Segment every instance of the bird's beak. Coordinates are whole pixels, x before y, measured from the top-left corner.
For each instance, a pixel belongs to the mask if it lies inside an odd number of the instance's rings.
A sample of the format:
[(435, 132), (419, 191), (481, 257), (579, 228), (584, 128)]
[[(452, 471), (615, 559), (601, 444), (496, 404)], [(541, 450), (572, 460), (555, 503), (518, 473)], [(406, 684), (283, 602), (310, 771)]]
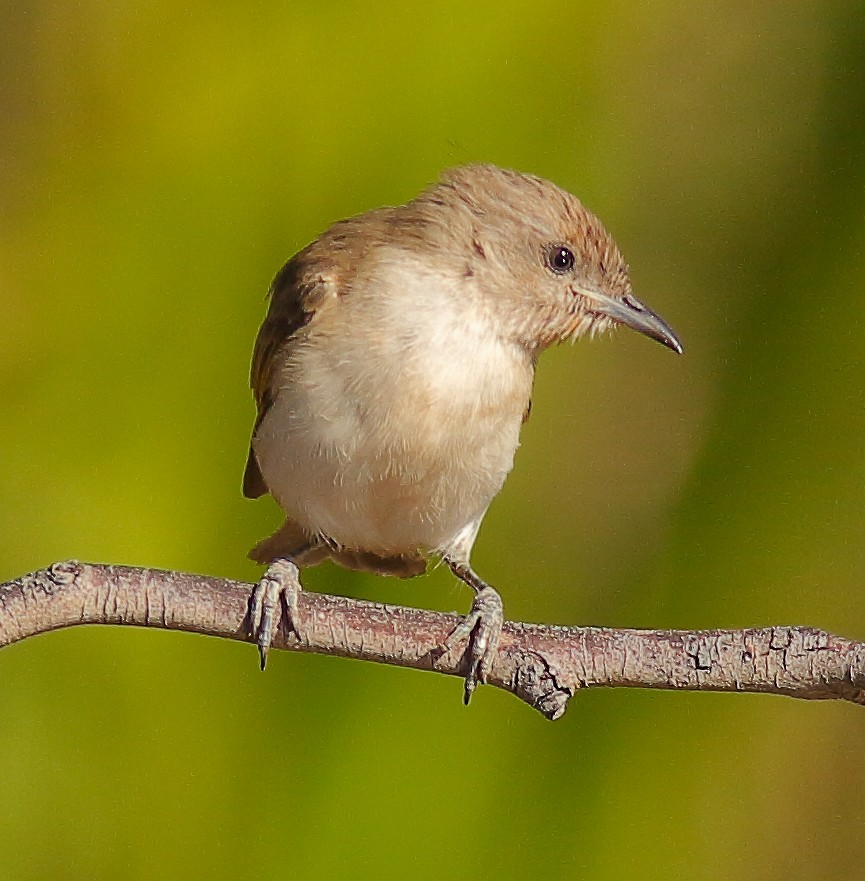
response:
[(578, 288), (579, 292), (587, 299), (590, 311), (608, 317), (614, 321), (631, 328), (659, 342), (679, 354), (683, 354), (683, 348), (675, 333), (665, 321), (630, 293), (621, 298), (616, 298), (588, 288)]

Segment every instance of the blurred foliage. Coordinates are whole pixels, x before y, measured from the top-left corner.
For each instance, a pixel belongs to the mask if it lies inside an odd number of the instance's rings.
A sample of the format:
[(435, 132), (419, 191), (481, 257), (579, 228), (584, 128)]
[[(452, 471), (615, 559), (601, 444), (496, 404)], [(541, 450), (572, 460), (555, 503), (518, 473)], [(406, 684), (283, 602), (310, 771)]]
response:
[[(577, 193), (603, 218), (631, 262), (636, 291), (671, 322), (687, 345), (682, 360), (632, 334), (559, 349), (544, 356), (516, 470), (482, 528), (474, 563), (503, 592), (508, 617), (560, 623), (694, 627), (810, 623), (864, 639), (865, 311), (861, 307), (865, 260), (865, 13), (859, 2), (765, 4), (660, 2), (208, 3), (9, 0), (0, 7), (0, 535), (2, 580), (68, 556), (256, 578), (244, 552), (279, 521), (272, 503), (243, 501), (238, 490), (253, 413), (245, 376), (270, 277), (287, 257), (337, 218), (408, 198), (446, 166), (479, 159), (542, 174)], [(865, 713), (851, 706), (799, 703), (779, 698), (619, 691), (578, 694), (565, 720), (551, 726), (508, 696), (483, 688), (466, 711), (455, 680), (327, 658), (276, 655), (262, 677), (252, 648), (190, 635), (84, 627), (28, 641), (0, 656), (0, 874), (4, 880), (33, 879), (543, 877), (561, 873), (603, 879), (861, 878), (858, 838), (865, 823)], [(437, 608), (468, 608), (469, 596), (441, 569), (410, 583), (351, 574), (327, 566), (307, 573), (309, 587)]]

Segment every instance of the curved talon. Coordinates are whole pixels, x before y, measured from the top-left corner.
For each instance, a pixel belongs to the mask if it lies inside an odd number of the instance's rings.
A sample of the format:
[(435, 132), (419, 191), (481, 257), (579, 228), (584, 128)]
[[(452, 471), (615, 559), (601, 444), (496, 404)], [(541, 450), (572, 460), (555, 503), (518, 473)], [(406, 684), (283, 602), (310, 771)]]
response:
[(259, 649), (261, 670), (265, 669), (269, 650), (282, 616), (281, 603), (285, 604), (286, 629), (293, 630), (299, 640), (301, 637), (298, 625), (298, 599), (301, 588), (298, 567), (288, 559), (279, 559), (271, 563), (252, 593), (250, 600), (250, 624)]

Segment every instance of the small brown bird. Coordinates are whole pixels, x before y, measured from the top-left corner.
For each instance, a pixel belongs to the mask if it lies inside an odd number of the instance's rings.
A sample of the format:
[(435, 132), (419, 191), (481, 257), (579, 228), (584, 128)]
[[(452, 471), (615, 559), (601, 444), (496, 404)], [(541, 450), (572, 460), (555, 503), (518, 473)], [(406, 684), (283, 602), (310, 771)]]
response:
[(468, 640), (469, 656), (464, 699), (486, 678), (494, 658), (503, 621), (502, 598), (471, 569), (470, 554), (483, 517), (511, 469), (522, 423), (528, 417), (536, 359), (547, 346), (624, 324), (681, 353), (681, 345), (669, 326), (632, 294), (626, 262), (602, 224), (576, 198), (544, 179), (488, 165), (472, 165), (452, 170), (406, 205), (378, 209), (335, 224), (285, 264), (272, 283), (269, 308), (255, 345), (250, 379), (258, 409), (243, 485), (247, 498), (271, 493), (288, 516), (282, 528), (250, 551), (255, 561), (272, 564), (253, 595), (251, 613), (263, 665), (285, 601), (289, 624), (298, 633), (299, 568), (330, 558), (349, 568), (407, 577), (424, 573), (429, 555), (439, 556), (475, 593), (471, 611), (449, 637), (443, 650)]

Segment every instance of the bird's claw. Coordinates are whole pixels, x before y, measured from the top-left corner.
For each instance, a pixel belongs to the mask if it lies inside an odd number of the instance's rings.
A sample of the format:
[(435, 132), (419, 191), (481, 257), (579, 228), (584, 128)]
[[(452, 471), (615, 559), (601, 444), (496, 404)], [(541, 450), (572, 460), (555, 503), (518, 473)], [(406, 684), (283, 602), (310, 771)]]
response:
[(468, 639), (469, 666), (465, 681), (464, 701), (467, 706), (477, 685), (485, 683), (495, 658), (504, 621), (502, 600), (497, 591), (489, 586), (485, 586), (476, 593), (471, 609), (464, 619), (454, 628), (442, 645), (443, 651), (449, 651), (462, 641)]
[(298, 607), (298, 600), (301, 589), (298, 567), (288, 559), (279, 559), (272, 562), (255, 588), (250, 599), (250, 624), (259, 650), (261, 670), (265, 669), (268, 653), (283, 614), (283, 602), (285, 607), (285, 619), (286, 630), (293, 631), (300, 639)]

